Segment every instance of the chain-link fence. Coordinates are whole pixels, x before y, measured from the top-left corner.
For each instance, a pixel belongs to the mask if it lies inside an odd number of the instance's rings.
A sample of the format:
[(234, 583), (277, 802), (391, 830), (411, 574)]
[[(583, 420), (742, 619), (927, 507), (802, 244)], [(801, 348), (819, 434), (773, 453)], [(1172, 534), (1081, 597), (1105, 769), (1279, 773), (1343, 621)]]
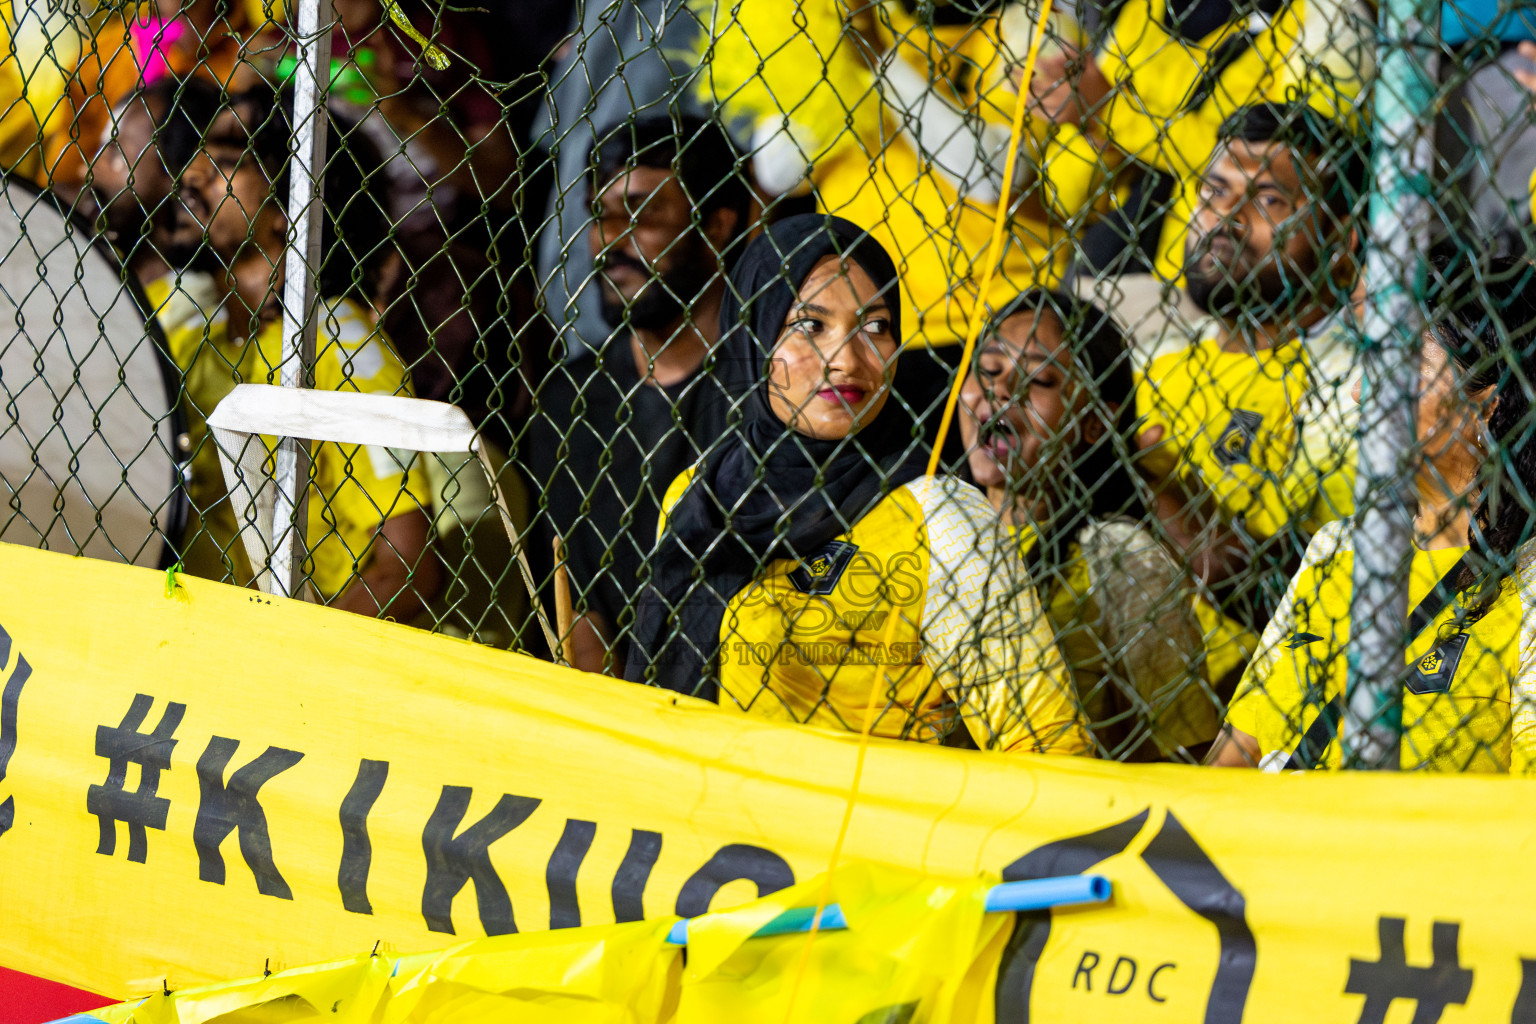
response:
[[(1438, 7), (1329, 0), (1078, 0), (1073, 4), (915, 0), (545, 0), (476, 8), (405, 0), (167, 0), (157, 3), (13, 0), (4, 12), (0, 293), (15, 329), (0, 332), (2, 539), (275, 589), (710, 699), (748, 715), (951, 746), (1234, 765), (1524, 770), (1536, 749), (1533, 576), (1531, 171), (1536, 170), (1536, 15), (1475, 0)], [(468, 419), (419, 405), (330, 398), (349, 393), (451, 402)], [(244, 393), (238, 384), (298, 385), (315, 393)]]

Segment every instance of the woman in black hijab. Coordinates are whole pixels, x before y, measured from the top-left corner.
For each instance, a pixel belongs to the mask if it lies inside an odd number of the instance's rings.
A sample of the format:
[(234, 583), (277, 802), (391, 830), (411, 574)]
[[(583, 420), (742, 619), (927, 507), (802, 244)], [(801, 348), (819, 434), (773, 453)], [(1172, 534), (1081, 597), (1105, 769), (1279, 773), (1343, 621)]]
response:
[[(950, 479), (924, 476), (919, 430), (890, 392), (900, 342), (899, 281), (888, 255), (866, 232), (840, 218), (806, 214), (782, 221), (750, 244), (733, 270), (724, 308), (719, 364), (748, 383), (739, 428), (673, 484), (666, 496), (650, 585), (640, 602), (627, 678), (713, 699), (762, 717), (858, 730), (873, 713), (873, 734), (943, 743), (963, 721), (970, 739), (983, 748), (1085, 752), (1088, 744), (1045, 618), (995, 534), (994, 513), (979, 493)], [(886, 676), (878, 693), (871, 690), (883, 662)]]

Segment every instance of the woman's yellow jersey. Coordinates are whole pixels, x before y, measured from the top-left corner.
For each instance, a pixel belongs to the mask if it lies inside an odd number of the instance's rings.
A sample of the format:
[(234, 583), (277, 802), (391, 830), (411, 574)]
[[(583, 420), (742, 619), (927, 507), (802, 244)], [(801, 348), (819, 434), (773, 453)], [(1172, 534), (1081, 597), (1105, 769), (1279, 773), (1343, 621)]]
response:
[[(192, 453), (188, 490), (193, 508), (183, 549), (183, 568), (194, 575), (246, 584), (254, 577), (250, 561), (261, 562), (264, 552), (242, 557), (236, 520), (227, 493), (218, 453), (205, 419), (238, 383), (276, 383), (282, 352), (281, 324), (273, 323), (249, 341), (232, 341), (223, 313), (208, 321), (191, 316), (165, 330), (171, 356), (183, 373), (185, 410)], [(325, 443), (313, 445), (313, 491), (308, 502), (307, 571), (316, 590), (324, 597), (334, 597), (367, 566), (379, 528), (390, 517), (428, 507), (431, 491), (419, 458), (382, 448)], [(410, 393), (405, 366), (362, 307), (344, 298), (322, 310), (314, 380), (317, 389), (393, 395)], [(267, 438), (268, 447), (275, 450), (276, 440)]]
[[(1045, 615), (1017, 569), (1018, 559), (999, 542), (995, 513), (978, 492), (954, 479), (923, 477), (890, 493), (841, 536), (808, 560), (774, 559), (739, 593), (731, 597), (722, 619), (717, 665), (722, 706), (770, 719), (858, 732), (873, 713), (872, 735), (939, 743), (961, 723), (981, 749), (1085, 755), (1092, 749)], [(675, 479), (664, 498), (661, 526), (692, 480), (692, 469)], [(878, 690), (871, 690), (883, 664), (886, 676)]]
[[(1403, 692), (1401, 768), (1450, 772), (1531, 772), (1536, 760), (1536, 615), (1536, 557), (1527, 551), (1486, 615), (1457, 632), (1454, 627), (1455, 603), (1450, 604), (1409, 645), (1406, 657), (1413, 667)], [(1344, 522), (1329, 523), (1313, 540), (1227, 713), (1227, 723), (1258, 740), (1262, 767), (1281, 771), (1329, 702), (1345, 693), (1352, 593), (1353, 548)], [(1455, 548), (1414, 552), (1409, 581), (1408, 606), (1415, 607), (1467, 550)], [(1318, 767), (1338, 768), (1342, 758), (1334, 729), (1325, 724), (1308, 745)]]
[(1209, 661), (1189, 577), (1145, 527), (1121, 518), (1089, 522), (1063, 549), (1058, 564), (1028, 557), (1040, 541), (1040, 532), (1031, 526), (1013, 530), (1025, 563), (1034, 565), (1032, 582), (1042, 601), (1092, 730), (1100, 745), (1117, 756), (1171, 756), (1178, 750), (1212, 741), (1222, 719), (1217, 700), (1204, 675)]
[(1189, 347), (1155, 359), (1138, 383), (1136, 399), (1143, 430), (1162, 429), (1162, 443), (1143, 454), (1143, 468), (1156, 476), (1180, 480), (1193, 497), (1210, 496), (1225, 521), (1240, 522), (1251, 537), (1268, 538), (1290, 524), (1311, 536), (1325, 523), (1353, 513), (1354, 444), (1343, 400), (1322, 384), (1301, 338), (1263, 351), (1225, 352), (1216, 338), (1208, 335)]

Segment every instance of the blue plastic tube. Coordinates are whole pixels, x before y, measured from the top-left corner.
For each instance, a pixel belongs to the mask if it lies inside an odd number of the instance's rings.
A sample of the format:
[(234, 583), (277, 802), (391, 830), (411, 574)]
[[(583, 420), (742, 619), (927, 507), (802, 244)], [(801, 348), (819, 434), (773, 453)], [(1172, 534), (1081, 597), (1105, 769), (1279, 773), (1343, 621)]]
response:
[(1112, 883), (1103, 875), (1075, 875), (1005, 883), (992, 887), (986, 898), (986, 912), (1022, 912), (1049, 909), (1061, 906), (1091, 904), (1107, 902), (1112, 894)]
[[(1003, 883), (992, 888), (986, 896), (985, 909), (990, 913), (1039, 911), (1058, 907), (1106, 903), (1112, 895), (1112, 883), (1102, 875), (1074, 875)], [(759, 929), (752, 937), (810, 932), (815, 908), (794, 908), (783, 913)], [(820, 931), (838, 930), (847, 928), (846, 918), (839, 904), (830, 904), (822, 910)], [(674, 923), (666, 941), (673, 945), (687, 945), (688, 918)]]

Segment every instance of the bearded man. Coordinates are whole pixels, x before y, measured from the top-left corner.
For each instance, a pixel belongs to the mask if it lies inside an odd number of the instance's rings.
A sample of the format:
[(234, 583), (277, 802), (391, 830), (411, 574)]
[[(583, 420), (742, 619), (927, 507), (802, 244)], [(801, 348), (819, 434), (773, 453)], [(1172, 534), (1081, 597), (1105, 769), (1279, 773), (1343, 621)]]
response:
[(706, 362), (719, 337), (719, 317), (733, 245), (747, 226), (752, 194), (733, 143), (718, 123), (662, 113), (643, 116), (599, 135), (589, 162), (594, 169), (588, 242), (601, 288), (603, 315), (613, 331), (601, 347), (555, 369), (539, 391), (525, 460), (543, 500), (536, 524), (564, 541), (573, 600), (576, 667), (623, 676), (631, 603), (648, 577), (645, 559), (654, 544), (661, 499), (669, 483), (727, 431), (730, 404), (725, 369)]
[(205, 131), (219, 112), (220, 96), (216, 87), (202, 79), (165, 77), (129, 96), (112, 111), (90, 166), (89, 189), (106, 236), (120, 253), (127, 269), (143, 287), (152, 312), (166, 333), (202, 324), (219, 304), (211, 276), (191, 266), (202, 255), (203, 231), (182, 204), (179, 181), (183, 171), (197, 156)]
[(1299, 100), (1243, 107), (1222, 125), (1216, 148), (1202, 175), (1185, 247), (1184, 275), (1189, 296), (1210, 318), (1188, 347), (1154, 360), (1138, 388), (1140, 467), (1154, 486), (1156, 512), (1171, 542), (1184, 553), (1193, 571), (1223, 599), (1222, 612), (1248, 628), (1261, 627), (1295, 558), (1318, 527), (1353, 512), (1352, 405), (1346, 395), (1354, 369), (1347, 321), (1361, 270), (1359, 256), (1368, 168), (1365, 142), (1342, 124)]

